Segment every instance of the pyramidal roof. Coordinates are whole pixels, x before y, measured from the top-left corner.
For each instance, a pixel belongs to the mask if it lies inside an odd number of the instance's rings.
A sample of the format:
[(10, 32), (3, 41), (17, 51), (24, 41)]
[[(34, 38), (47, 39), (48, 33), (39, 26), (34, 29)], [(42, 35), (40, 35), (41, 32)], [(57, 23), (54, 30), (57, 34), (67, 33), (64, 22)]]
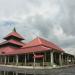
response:
[(41, 38), (38, 37), (34, 39), (28, 43), (23, 46), (22, 48), (31, 47), (35, 46), (42, 45), (42, 41)]
[(14, 36), (18, 38), (23, 40), (24, 39), (18, 32), (17, 34), (15, 27), (12, 32), (7, 35), (4, 39), (6, 39), (10, 37), (10, 36)]
[(41, 45), (39, 46), (43, 46), (57, 50), (64, 51), (55, 44), (42, 38), (38, 37), (36, 38), (30, 42), (26, 44), (21, 48), (24, 48), (37, 46)]
[(0, 46), (5, 44), (9, 43), (21, 46), (25, 45), (24, 44), (24, 43), (13, 40), (7, 40), (9, 41), (5, 41), (1, 43), (0, 42)]

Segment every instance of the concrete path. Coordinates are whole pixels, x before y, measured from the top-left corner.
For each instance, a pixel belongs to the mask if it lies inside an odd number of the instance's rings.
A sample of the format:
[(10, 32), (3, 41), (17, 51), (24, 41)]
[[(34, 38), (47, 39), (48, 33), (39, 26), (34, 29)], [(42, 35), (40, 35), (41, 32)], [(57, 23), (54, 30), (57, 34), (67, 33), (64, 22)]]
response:
[(18, 65), (18, 69), (15, 65), (15, 67), (10, 66), (12, 67), (8, 67), (9, 65), (7, 67), (5, 66), (0, 66), (0, 71), (11, 71), (19, 73), (25, 73), (29, 74), (33, 74), (37, 75), (35, 74), (40, 75), (75, 75), (75, 66), (74, 65), (72, 66), (63, 67), (57, 68), (53, 68), (49, 69), (45, 68), (46, 69), (39, 69), (41, 68), (37, 69), (33, 68), (34, 69), (30, 68), (31, 69), (25, 68), (26, 69), (22, 68), (22, 66), (20, 66), (21, 68), (20, 69)]

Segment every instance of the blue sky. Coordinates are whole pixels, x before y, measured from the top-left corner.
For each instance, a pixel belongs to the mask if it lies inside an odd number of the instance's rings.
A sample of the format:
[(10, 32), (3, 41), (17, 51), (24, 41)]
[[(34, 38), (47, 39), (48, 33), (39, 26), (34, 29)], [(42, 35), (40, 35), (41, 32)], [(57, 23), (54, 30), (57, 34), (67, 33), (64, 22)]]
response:
[(22, 34), (26, 39), (28, 41), (29, 41), (38, 36), (42, 37), (50, 41), (57, 43), (57, 45), (58, 45), (63, 48), (66, 49), (67, 52), (74, 54), (75, 52), (75, 23), (75, 1), (73, 0), (0, 0), (0, 40), (3, 41), (2, 38), (10, 32), (11, 32), (14, 27), (16, 28), (18, 32)]

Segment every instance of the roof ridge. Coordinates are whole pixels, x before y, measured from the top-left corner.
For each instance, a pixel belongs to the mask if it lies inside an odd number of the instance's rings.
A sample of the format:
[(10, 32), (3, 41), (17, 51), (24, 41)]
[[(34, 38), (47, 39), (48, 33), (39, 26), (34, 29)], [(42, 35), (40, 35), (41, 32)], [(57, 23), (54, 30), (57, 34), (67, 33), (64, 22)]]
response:
[(38, 42), (39, 41), (41, 45), (42, 43), (41, 38), (39, 36), (38, 38)]
[(4, 39), (5, 39), (10, 36), (14, 36), (18, 38), (25, 39), (16, 31), (17, 32), (14, 31), (12, 32), (11, 32), (4, 37)]

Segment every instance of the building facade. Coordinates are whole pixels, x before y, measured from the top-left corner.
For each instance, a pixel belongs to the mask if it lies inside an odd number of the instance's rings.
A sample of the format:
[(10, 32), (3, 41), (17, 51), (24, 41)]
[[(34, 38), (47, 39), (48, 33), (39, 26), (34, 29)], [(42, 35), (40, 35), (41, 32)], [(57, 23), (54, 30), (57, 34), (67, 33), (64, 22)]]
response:
[(38, 37), (27, 43), (24, 43), (21, 41), (25, 39), (17, 32), (16, 31), (15, 27), (11, 33), (10, 33), (5, 37), (4, 38), (5, 41), (1, 43), (0, 44), (0, 64), (5, 65), (10, 65), (25, 66), (44, 66), (42, 67), (49, 66), (47, 67), (51, 66), (50, 67), (56, 66), (71, 65), (75, 63), (75, 57), (73, 55), (65, 53), (64, 50), (59, 47), (55, 44), (42, 38)]

